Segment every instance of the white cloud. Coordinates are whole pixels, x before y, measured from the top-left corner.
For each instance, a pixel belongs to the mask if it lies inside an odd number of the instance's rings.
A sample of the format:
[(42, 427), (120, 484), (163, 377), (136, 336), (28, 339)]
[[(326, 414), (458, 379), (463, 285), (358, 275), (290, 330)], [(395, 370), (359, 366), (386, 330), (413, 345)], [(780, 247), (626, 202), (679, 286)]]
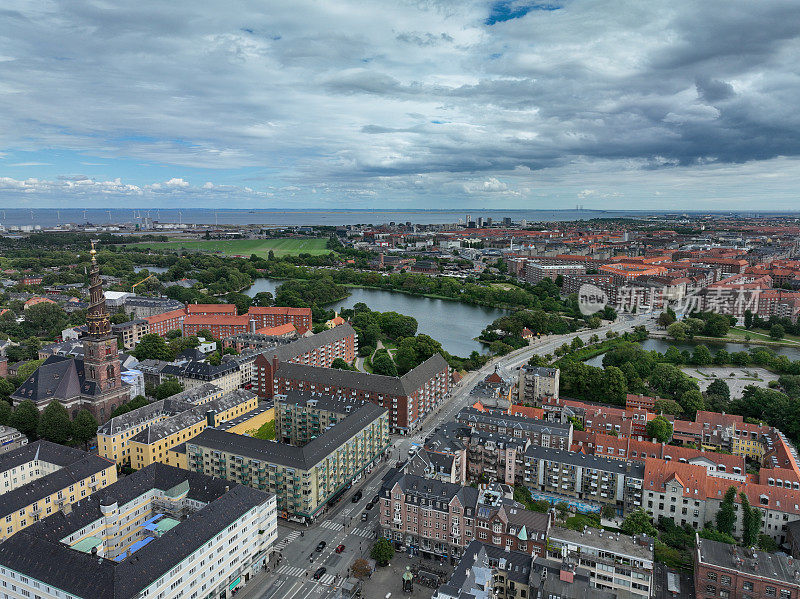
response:
[[(751, 163), (764, 175), (785, 156), (791, 164), (800, 155), (800, 117), (794, 107), (800, 88), (795, 66), (800, 49), (800, 28), (794, 0), (778, 0), (762, 5), (684, 0), (659, 5), (628, 0), (566, 3), (559, 11), (531, 11), (522, 17), (487, 25), (491, 4), (481, 1), (364, 3), (351, 0), (312, 0), (259, 4), (235, 0), (220, 5), (179, 0), (109, 8), (85, 0), (39, 5), (9, 0), (0, 50), (0, 157), (28, 151), (58, 166), (47, 152), (73, 151), (83, 157), (90, 183), (23, 184), (24, 193), (140, 193), (160, 198), (202, 189), (199, 201), (247, 200), (270, 192), (317, 203), (376, 205), (376, 201), (415, 201), (425, 207), (479, 200), (483, 194), (524, 207), (551, 193), (547, 207), (570, 207), (576, 198), (611, 203), (615, 194), (653, 196), (640, 177), (686, 187), (688, 173), (706, 174), (727, 190), (714, 165), (727, 165), (739, 192), (795, 206), (765, 175), (756, 185), (744, 176)], [(17, 158), (1, 172), (23, 182), (48, 163)], [(139, 164), (136, 184), (116, 182), (122, 160)], [(710, 189), (699, 186), (688, 195), (663, 194), (694, 208)], [(209, 182), (194, 188), (189, 178)]]

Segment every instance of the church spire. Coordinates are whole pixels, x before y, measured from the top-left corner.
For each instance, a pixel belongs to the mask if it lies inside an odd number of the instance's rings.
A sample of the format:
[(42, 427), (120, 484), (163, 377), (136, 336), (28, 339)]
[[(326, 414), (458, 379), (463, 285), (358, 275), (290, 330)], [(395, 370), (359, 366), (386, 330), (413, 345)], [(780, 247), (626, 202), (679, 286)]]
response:
[(111, 335), (111, 329), (109, 317), (105, 305), (105, 299), (99, 272), (99, 267), (96, 260), (95, 240), (92, 240), (90, 253), (91, 257), (90, 286), (89, 285), (90, 297), (89, 306), (87, 316), (87, 323), (89, 336), (96, 338), (105, 337)]

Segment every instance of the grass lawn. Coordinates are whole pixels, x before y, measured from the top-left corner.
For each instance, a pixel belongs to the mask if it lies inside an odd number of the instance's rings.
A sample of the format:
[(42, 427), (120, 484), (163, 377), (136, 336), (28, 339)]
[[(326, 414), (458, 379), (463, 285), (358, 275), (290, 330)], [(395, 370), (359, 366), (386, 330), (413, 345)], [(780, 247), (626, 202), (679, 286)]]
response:
[[(730, 328), (728, 336), (737, 340), (744, 340), (746, 335), (749, 335), (751, 339), (756, 339), (775, 342), (776, 341), (769, 336), (768, 331), (764, 332), (760, 332), (763, 330), (749, 330), (737, 328)], [(794, 335), (786, 334), (783, 338), (777, 341), (796, 342), (800, 341), (800, 337)]]
[(306, 253), (314, 255), (322, 255), (330, 252), (326, 247), (327, 239), (314, 238), (307, 239), (281, 238), (279, 239), (265, 239), (201, 240), (187, 240), (147, 243), (125, 244), (125, 248), (138, 249), (151, 249), (199, 251), (217, 253), (228, 255), (242, 255), (248, 257), (253, 254), (266, 258), (271, 249), (277, 257)]

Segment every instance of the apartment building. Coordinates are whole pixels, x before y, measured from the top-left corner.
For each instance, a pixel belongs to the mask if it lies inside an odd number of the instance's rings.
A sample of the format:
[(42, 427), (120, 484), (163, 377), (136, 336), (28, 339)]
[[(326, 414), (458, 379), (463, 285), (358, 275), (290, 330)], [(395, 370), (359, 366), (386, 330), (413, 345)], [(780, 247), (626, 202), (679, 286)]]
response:
[(518, 393), (518, 402), (522, 404), (539, 406), (546, 397), (559, 398), (559, 385), (560, 371), (558, 368), (544, 367), (537, 367), (525, 365), (519, 368), (517, 389)]
[(276, 439), (283, 443), (300, 446), (304, 445), (322, 434), (328, 429), (338, 423), (359, 406), (360, 402), (323, 395), (313, 395), (294, 392), (290, 392), (286, 394), (274, 396), (277, 417), (276, 422)]
[(342, 420), (301, 447), (229, 433), (213, 428), (207, 428), (200, 434), (186, 442), (187, 462), (190, 470), (224, 478), (277, 494), (277, 507), (284, 517), (298, 517), (309, 521), (318, 517), (328, 502), (337, 500), (359, 475), (370, 470), (383, 456), (390, 444), (388, 416), (386, 410), (372, 404), (353, 401), (353, 410)]
[(186, 311), (185, 306), (165, 312), (151, 315), (144, 318), (148, 324), (150, 333), (159, 335), (161, 337), (165, 337), (167, 333), (174, 330), (183, 331), (183, 322), (186, 316)]
[(582, 532), (554, 526), (549, 533), (547, 548), (547, 557), (559, 563), (566, 559), (573, 560), (578, 566), (588, 570), (592, 588), (619, 593), (631, 593), (631, 596), (646, 599), (652, 595), (655, 589), (654, 582), (654, 539), (641, 535), (630, 536), (594, 528), (585, 528)]
[(248, 383), (251, 376), (250, 371), (244, 372), (239, 363), (234, 360), (223, 360), (219, 365), (214, 365), (208, 362), (192, 360), (184, 363), (170, 363), (162, 367), (158, 373), (162, 381), (169, 378), (173, 378), (180, 382), (186, 390), (201, 386), (207, 383), (212, 383), (227, 393), (236, 390), (244, 385), (243, 376), (247, 378)]
[(97, 437), (99, 455), (120, 464), (130, 465), (131, 459), (129, 440), (152, 425), (162, 421), (194, 407), (203, 405), (222, 397), (224, 393), (222, 389), (210, 383), (206, 384), (183, 391), (164, 400), (156, 401), (111, 419), (98, 428)]
[(236, 315), (236, 309), (233, 305), (233, 314), (222, 313), (210, 315), (206, 314), (188, 314), (183, 321), (183, 336), (189, 336), (196, 335), (202, 330), (210, 331), (213, 337), (217, 339), (221, 339), (250, 331), (250, 317), (246, 314), (240, 315)]
[(130, 438), (127, 443), (131, 467), (140, 469), (153, 463), (159, 462), (178, 467), (186, 468), (186, 457), (184, 443), (197, 435), (210, 426), (217, 426), (222, 423), (249, 414), (258, 408), (258, 397), (250, 391), (240, 389), (225, 394), (200, 406), (193, 406), (158, 422), (151, 424)]
[(0, 454), (6, 453), (23, 446), (27, 444), (28, 440), (26, 436), (15, 428), (3, 425), (0, 425)]
[(559, 276), (586, 274), (586, 265), (577, 263), (557, 264), (545, 264), (534, 261), (527, 261), (525, 265), (525, 271), (524, 280), (535, 285), (544, 279), (548, 278), (554, 281)]
[[(786, 542), (789, 523), (800, 519), (800, 483), (795, 472), (782, 469), (763, 469), (756, 480), (746, 477), (745, 473), (730, 473), (704, 463), (686, 463), (648, 458), (645, 462), (642, 501), (642, 506), (651, 513), (656, 520), (661, 516), (671, 518), (679, 525), (689, 524), (696, 529), (702, 528), (706, 522), (714, 520), (727, 491), (732, 485), (737, 491), (737, 504), (739, 493), (745, 493), (751, 505), (759, 509), (762, 514), (761, 532), (771, 537), (780, 545)], [(735, 533), (738, 537), (742, 534), (742, 518), (736, 518)]]
[(227, 597), (263, 568), (277, 538), (277, 516), (274, 496), (240, 485), (160, 464), (154, 464), (95, 493), (56, 518), (47, 518), (0, 544), (0, 584), (7, 596), (17, 598), (63, 599), (67, 597), (91, 599), (136, 599), (146, 597), (169, 599), (197, 597)]
[(548, 531), (550, 527), (550, 515), (526, 510), (507, 496), (499, 485), (482, 490), (405, 473), (397, 472), (394, 476), (385, 481), (380, 493), (380, 520), (381, 534), (396, 546), (405, 548), (412, 553), (434, 558), (458, 560), (468, 545), (475, 540), (506, 550), (520, 551), (529, 555), (543, 555)]
[(570, 399), (544, 397), (542, 401), (542, 408), (544, 421), (568, 423), (573, 419), (578, 420), (587, 432), (614, 434), (621, 437), (635, 437), (647, 438), (647, 423), (657, 415), (647, 410), (635, 407), (629, 408), (622, 408)]
[[(408, 434), (417, 430), (423, 418), (438, 407), (443, 398), (449, 393), (451, 378), (448, 363), (438, 353), (401, 377), (394, 377), (343, 370), (310, 366), (288, 362), (278, 363), (274, 383), (274, 392), (283, 394), (293, 391), (323, 394), (372, 402), (389, 410), (390, 423), (393, 433)], [(330, 330), (335, 331), (348, 325), (343, 325)]]
[(531, 444), (525, 451), (523, 483), (535, 498), (547, 499), (553, 503), (564, 501), (580, 511), (599, 511), (605, 505), (611, 506), (620, 514), (625, 514), (642, 504), (642, 486), (646, 467), (639, 463), (630, 463), (558, 449), (547, 448)]
[(257, 357), (254, 366), (254, 388), (259, 395), (267, 399), (271, 398), (275, 392), (275, 376), (279, 363), (294, 363), (328, 368), (335, 358), (340, 358), (350, 363), (355, 359), (357, 351), (357, 336), (354, 329), (348, 323), (334, 328), (284, 344), (276, 344), (271, 341), (273, 347), (263, 352), (261, 356)]
[(150, 325), (148, 321), (144, 319), (138, 319), (118, 324), (112, 324), (111, 329), (114, 334), (121, 338), (123, 348), (129, 350), (135, 347), (143, 336), (150, 333)]
[(544, 558), (535, 558), (521, 552), (509, 551), (474, 541), (468, 547), (450, 579), (434, 592), (433, 599), (493, 599), (500, 597), (511, 599), (545, 598), (550, 599), (624, 599), (618, 594), (593, 588), (588, 572), (571, 561), (565, 560), (556, 565)]
[(492, 433), (512, 439), (527, 439), (534, 445), (568, 450), (572, 442), (573, 427), (571, 423), (550, 422), (532, 419), (522, 416), (486, 412), (470, 407), (461, 410), (456, 417), (457, 422), (474, 430)]
[(0, 542), (61, 509), (69, 509), (70, 505), (117, 481), (117, 468), (113, 462), (86, 452), (45, 441), (36, 441), (0, 455)]
[(531, 442), (528, 438), (512, 438), (504, 434), (498, 434), (476, 430), (471, 432), (463, 441), (466, 447), (467, 477), (469, 481), (478, 482), (488, 479), (511, 485), (522, 483), (524, 477), (523, 458), (525, 451)]
[(297, 331), (301, 335), (312, 329), (312, 312), (310, 308), (276, 307), (254, 307), (249, 308), (248, 314), (255, 322), (255, 328), (260, 329), (277, 327), (283, 325), (292, 324)]
[(800, 595), (800, 564), (790, 556), (778, 553), (771, 554), (752, 548), (745, 548), (706, 539), (696, 536), (696, 542), (694, 580), (695, 591), (697, 599), (709, 599), (721, 597), (732, 599), (774, 598), (779, 599), (797, 599)]

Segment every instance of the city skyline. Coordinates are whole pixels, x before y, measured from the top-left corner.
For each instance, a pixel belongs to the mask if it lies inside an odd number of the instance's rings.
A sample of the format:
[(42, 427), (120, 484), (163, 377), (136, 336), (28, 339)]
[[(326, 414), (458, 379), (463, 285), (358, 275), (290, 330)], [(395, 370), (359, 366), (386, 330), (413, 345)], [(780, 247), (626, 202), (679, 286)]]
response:
[(533, 2), (502, 0), (490, 2), (371, 3), (331, 2), (254, 7), (247, 4), (143, 3), (131, 8), (79, 3), (34, 8), (23, 2), (7, 4), (6, 29), (0, 41), (0, 208), (150, 208), (551, 209), (722, 210), (794, 210), (800, 169), (800, 122), (792, 108), (800, 86), (794, 67), (800, 44), (800, 27), (793, 2), (746, 5), (680, 2), (664, 6), (629, 3)]

